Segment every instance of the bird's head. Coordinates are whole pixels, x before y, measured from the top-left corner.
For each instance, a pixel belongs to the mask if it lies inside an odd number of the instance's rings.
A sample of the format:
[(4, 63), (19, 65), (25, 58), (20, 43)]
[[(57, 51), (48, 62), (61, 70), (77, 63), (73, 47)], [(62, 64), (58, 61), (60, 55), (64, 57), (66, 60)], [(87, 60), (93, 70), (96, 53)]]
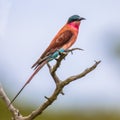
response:
[(74, 15), (70, 17), (69, 18), (67, 22), (68, 23), (75, 22), (73, 21), (78, 21), (85, 20), (85, 18), (81, 17), (78, 15)]
[(68, 18), (67, 24), (70, 24), (77, 28), (79, 28), (80, 22), (83, 20), (85, 20), (85, 18), (81, 17), (78, 15), (74, 15), (70, 17), (69, 16), (69, 20)]

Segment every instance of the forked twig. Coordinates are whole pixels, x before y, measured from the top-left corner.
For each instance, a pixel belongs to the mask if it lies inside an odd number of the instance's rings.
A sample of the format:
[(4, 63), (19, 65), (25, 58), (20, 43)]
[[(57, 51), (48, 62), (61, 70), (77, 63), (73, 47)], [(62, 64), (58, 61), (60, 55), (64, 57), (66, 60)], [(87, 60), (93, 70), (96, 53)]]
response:
[[(56, 85), (56, 87), (53, 93), (50, 97), (45, 96), (46, 101), (35, 110), (31, 112), (28, 116), (24, 116), (24, 118), (17, 109), (12, 105), (9, 107), (10, 112), (11, 111), (13, 118), (13, 120), (32, 120), (42, 113), (45, 109), (51, 105), (57, 98), (60, 93), (65, 94), (62, 91), (64, 87), (68, 85), (70, 83), (83, 77), (94, 70), (98, 65), (101, 61), (95, 61), (95, 63), (90, 67), (86, 69), (82, 72), (76, 75), (71, 76), (67, 78), (66, 79), (61, 81), (59, 77), (57, 76), (56, 72), (60, 65), (62, 60), (71, 52), (71, 53), (75, 50), (81, 50), (83, 49), (76, 48), (69, 50), (68, 50), (64, 52), (64, 53), (60, 55), (58, 59), (56, 61), (55, 65), (53, 67), (48, 63), (47, 65), (49, 69), (51, 75)], [(6, 104), (7, 105), (9, 105), (10, 101), (8, 97), (5, 93), (1, 86), (0, 87), (0, 95)]]

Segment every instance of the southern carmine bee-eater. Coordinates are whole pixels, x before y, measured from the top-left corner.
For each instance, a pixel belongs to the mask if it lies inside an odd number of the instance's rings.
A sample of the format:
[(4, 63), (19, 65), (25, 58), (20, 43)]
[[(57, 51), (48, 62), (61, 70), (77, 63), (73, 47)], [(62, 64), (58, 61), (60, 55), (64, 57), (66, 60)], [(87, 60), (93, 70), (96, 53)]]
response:
[(13, 99), (10, 103), (9, 106), (10, 106), (17, 97), (25, 87), (32, 79), (45, 64), (50, 61), (54, 59), (60, 55), (60, 53), (62, 53), (70, 48), (75, 42), (77, 38), (79, 30), (80, 24), (82, 20), (85, 20), (85, 18), (81, 17), (78, 15), (74, 15), (70, 17), (69, 18), (67, 22), (57, 34), (51, 42), (50, 44), (40, 57), (33, 65), (32, 68), (34, 68), (35, 71), (33, 73), (21, 89)]

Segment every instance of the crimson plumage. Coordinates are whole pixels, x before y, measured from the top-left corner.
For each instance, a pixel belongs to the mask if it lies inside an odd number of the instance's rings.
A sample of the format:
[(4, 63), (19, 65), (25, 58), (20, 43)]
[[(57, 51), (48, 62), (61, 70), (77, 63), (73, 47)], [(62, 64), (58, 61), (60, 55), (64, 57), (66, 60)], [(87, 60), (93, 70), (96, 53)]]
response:
[(69, 18), (66, 24), (64, 25), (53, 39), (50, 44), (40, 57), (33, 65), (32, 68), (36, 69), (35, 70), (33, 73), (21, 89), (13, 99), (10, 103), (9, 106), (12, 103), (25, 87), (32, 79), (45, 64), (50, 61), (56, 58), (59, 54), (60, 51), (61, 53), (70, 48), (75, 42), (77, 38), (79, 30), (79, 27), (82, 19), (83, 20), (86, 19), (77, 15), (74, 15), (70, 17)]

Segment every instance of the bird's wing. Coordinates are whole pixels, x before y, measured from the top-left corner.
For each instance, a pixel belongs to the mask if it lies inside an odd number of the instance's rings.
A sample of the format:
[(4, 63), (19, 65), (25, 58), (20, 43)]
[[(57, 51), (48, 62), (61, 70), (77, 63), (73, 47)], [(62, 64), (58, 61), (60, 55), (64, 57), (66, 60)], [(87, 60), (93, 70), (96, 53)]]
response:
[(48, 47), (45, 51), (41, 56), (41, 58), (44, 58), (45, 56), (53, 53), (64, 45), (68, 42), (69, 42), (73, 35), (73, 32), (69, 30), (65, 30), (67, 31), (62, 32), (55, 37)]
[(69, 42), (69, 41), (71, 38), (73, 34), (72, 31), (68, 30), (64, 31), (64, 32), (59, 35), (61, 36), (58, 36), (58, 37), (53, 44), (53, 47), (58, 48), (56, 47), (60, 48), (61, 47), (68, 42)]
[(38, 65), (42, 63), (40, 62), (45, 60), (42, 60), (47, 56), (53, 53), (57, 50), (59, 49), (68, 42), (69, 42), (73, 35), (72, 31), (68, 30), (67, 30), (63, 32), (62, 32), (55, 37), (52, 41), (48, 47), (37, 61), (33, 64), (32, 68), (36, 66), (40, 66)]

